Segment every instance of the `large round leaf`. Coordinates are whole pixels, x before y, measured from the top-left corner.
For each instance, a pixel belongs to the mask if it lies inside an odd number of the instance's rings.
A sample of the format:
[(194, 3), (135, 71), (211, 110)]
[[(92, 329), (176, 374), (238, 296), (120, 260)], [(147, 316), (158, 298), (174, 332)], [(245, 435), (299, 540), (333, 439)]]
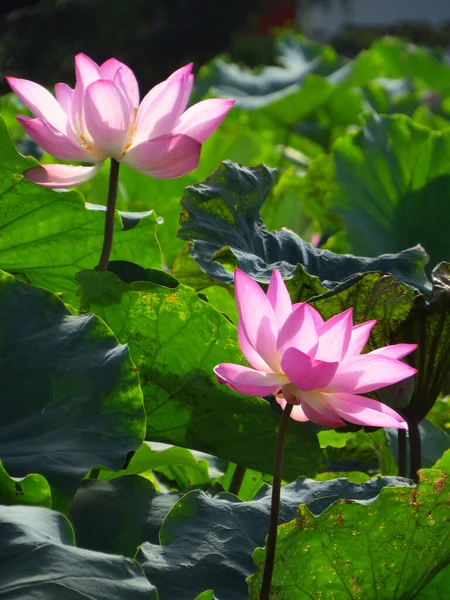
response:
[(45, 508), (29, 507), (0, 507), (0, 600), (78, 600), (83, 597), (92, 600), (157, 600), (156, 589), (147, 581), (137, 563), (129, 559), (80, 549), (74, 546), (73, 532), (69, 522), (60, 514)]
[[(244, 579), (254, 571), (252, 551), (265, 540), (268, 528), (271, 499), (271, 489), (266, 485), (251, 502), (242, 502), (230, 494), (221, 494), (212, 498), (199, 491), (190, 492), (175, 504), (164, 521), (160, 533), (160, 545), (144, 543), (137, 557), (149, 579), (157, 585), (161, 600), (191, 600), (205, 588), (213, 589), (218, 600), (248, 600), (248, 589)], [(282, 488), (281, 499), (280, 522), (284, 523), (295, 518), (299, 504), (305, 503), (316, 516), (339, 499), (351, 500), (365, 504), (374, 500), (384, 486), (409, 486), (410, 482), (401, 478), (385, 477), (371, 480), (362, 484), (355, 484), (343, 478), (321, 482), (305, 479), (301, 479)]]
[(54, 489), (53, 501), (65, 503), (72, 495), (79, 482), (91, 468), (98, 464), (103, 464), (113, 469), (121, 468), (129, 451), (138, 448), (142, 441), (145, 429), (145, 417), (137, 373), (129, 357), (128, 347), (119, 344), (107, 326), (95, 315), (72, 316), (58, 298), (49, 292), (24, 283), (4, 273), (0, 273), (0, 345), (3, 349), (0, 365), (0, 378), (2, 382), (2, 402), (0, 406), (0, 458), (11, 477), (22, 477), (30, 473), (38, 473), (46, 477)]
[[(279, 527), (275, 567), (272, 583), (272, 595), (279, 600), (309, 600), (316, 597), (325, 600), (340, 600), (374, 598), (394, 600), (411, 600), (442, 569), (450, 562), (450, 521), (448, 517), (450, 494), (448, 478), (442, 471), (422, 471), (419, 488), (384, 487), (375, 503), (368, 505), (340, 501), (317, 517), (311, 514), (307, 507), (302, 506), (296, 519)], [(259, 571), (249, 580), (252, 600), (259, 598), (265, 551), (258, 549), (253, 556)]]
[[(422, 248), (414, 247), (395, 254), (387, 254), (374, 258), (338, 254), (325, 250), (317, 249), (286, 228), (276, 231), (268, 231), (260, 216), (261, 207), (269, 197), (275, 182), (275, 170), (262, 165), (250, 169), (226, 160), (208, 179), (200, 184), (186, 188), (182, 203), (184, 209), (180, 220), (181, 225), (178, 235), (182, 239), (190, 241), (189, 252), (203, 272), (196, 283), (190, 272), (186, 273), (185, 260), (177, 261), (174, 271), (175, 277), (194, 285), (198, 290), (211, 284), (211, 279), (227, 284), (233, 283), (233, 267), (238, 266), (260, 283), (268, 283), (272, 271), (277, 267), (285, 279), (290, 280), (298, 273), (298, 264), (302, 265), (307, 272), (310, 280), (315, 275), (326, 288), (335, 288), (341, 281), (358, 278), (363, 272), (378, 271), (392, 274), (400, 280), (420, 289), (428, 286), (423, 269), (428, 258)], [(317, 287), (311, 282), (312, 289)], [(301, 300), (308, 299), (313, 293)]]

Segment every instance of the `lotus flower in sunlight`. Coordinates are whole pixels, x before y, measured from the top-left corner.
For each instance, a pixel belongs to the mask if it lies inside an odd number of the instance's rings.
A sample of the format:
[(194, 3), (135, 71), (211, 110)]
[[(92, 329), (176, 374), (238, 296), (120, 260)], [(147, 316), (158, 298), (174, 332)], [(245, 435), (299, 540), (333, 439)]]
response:
[(75, 57), (76, 84), (74, 90), (64, 83), (55, 84), (55, 97), (42, 86), (27, 80), (7, 76), (9, 85), (23, 103), (37, 117), (16, 116), (26, 132), (44, 151), (62, 160), (92, 163), (94, 166), (47, 165), (26, 171), (27, 178), (44, 187), (67, 188), (87, 181), (97, 173), (103, 161), (110, 156), (138, 171), (160, 179), (179, 177), (195, 169), (198, 165), (202, 143), (216, 130), (233, 104), (233, 100), (209, 99), (198, 103), (185, 111), (193, 84), (192, 63), (176, 71), (168, 79), (152, 88), (140, 102), (137, 80), (129, 67), (113, 58), (109, 59), (100, 66), (82, 53)]
[(387, 406), (363, 395), (413, 376), (417, 370), (399, 360), (416, 348), (416, 344), (399, 344), (386, 346), (365, 354), (361, 354), (376, 320), (370, 321), (354, 326), (351, 308), (325, 321), (313, 307), (306, 303), (292, 304), (287, 289), (279, 272), (274, 270), (266, 295), (258, 284), (243, 272), (235, 270), (235, 286), (238, 315), (238, 340), (244, 356), (252, 368), (236, 364), (222, 363), (214, 369), (219, 382), (242, 394), (261, 396), (274, 395), (283, 409), (287, 403), (294, 405), (291, 415), (297, 421), (311, 421), (319, 425), (335, 428), (344, 426), (347, 422), (360, 425), (406, 429), (406, 424), (399, 414)]

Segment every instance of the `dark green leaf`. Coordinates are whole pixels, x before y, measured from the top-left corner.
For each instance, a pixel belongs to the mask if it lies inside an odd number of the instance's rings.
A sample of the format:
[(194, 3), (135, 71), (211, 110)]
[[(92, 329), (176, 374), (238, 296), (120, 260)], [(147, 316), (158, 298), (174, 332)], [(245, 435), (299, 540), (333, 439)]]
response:
[(97, 551), (134, 557), (139, 545), (146, 541), (159, 544), (159, 531), (163, 521), (171, 508), (180, 498), (181, 494), (177, 493), (163, 494), (156, 491), (152, 483), (143, 477), (136, 475), (131, 475), (108, 481), (87, 480), (82, 482), (71, 504), (69, 516), (73, 525), (78, 546)]
[[(424, 288), (427, 284), (423, 269), (427, 259), (423, 250), (419, 247), (409, 249), (397, 254), (381, 256), (374, 259), (335, 254), (329, 251), (314, 248), (289, 230), (267, 231), (259, 215), (259, 211), (274, 184), (275, 171), (262, 165), (254, 168), (247, 168), (227, 161), (202, 184), (187, 187), (182, 202), (184, 210), (181, 217), (181, 226), (178, 236), (191, 242), (190, 252), (203, 272), (211, 278), (224, 284), (232, 284), (234, 267), (238, 266), (259, 282), (267, 283), (274, 268), (278, 268), (286, 280), (292, 279), (297, 272), (297, 264), (301, 264), (310, 276), (316, 276), (325, 287), (332, 288), (344, 280), (348, 281), (363, 272), (378, 271), (391, 273), (400, 280), (419, 288)], [(176, 277), (182, 278), (182, 271), (177, 268)]]
[[(446, 450), (450, 449), (450, 436), (427, 419), (424, 419), (419, 425), (419, 429), (422, 445), (422, 467), (427, 468), (445, 468), (439, 465), (439, 460)], [(398, 430), (394, 429), (386, 429), (387, 439), (393, 455), (397, 460), (398, 454)], [(406, 431), (408, 449), (409, 447), (409, 435)], [(409, 451), (407, 454), (409, 465)]]
[[(160, 600), (191, 600), (206, 587), (212, 589), (219, 600), (247, 600), (249, 594), (244, 579), (254, 571), (254, 565), (251, 558), (254, 548), (264, 542), (267, 532), (271, 498), (271, 489), (266, 485), (251, 502), (240, 502), (236, 497), (229, 494), (220, 494), (213, 499), (202, 492), (194, 491), (182, 497), (173, 507), (165, 519), (160, 532), (160, 546), (144, 543), (137, 557), (150, 580), (154, 581), (160, 592)], [(385, 485), (409, 486), (409, 481), (397, 478), (377, 478), (363, 484), (354, 484), (345, 479), (337, 479), (323, 482), (301, 479), (282, 488), (280, 522), (286, 522), (296, 517), (299, 503), (305, 503), (316, 516), (340, 498), (358, 501), (366, 504), (376, 498)], [(191, 574), (189, 578), (183, 576), (187, 571)]]
[(122, 557), (103, 554), (75, 548), (73, 532), (70, 524), (61, 514), (43, 508), (29, 507), (0, 507), (0, 600), (78, 600), (83, 597), (92, 600), (157, 600), (156, 590), (147, 580), (136, 562)]
[(405, 341), (418, 343), (418, 348), (408, 358), (408, 362), (419, 370), (415, 378), (414, 390), (410, 403), (405, 409), (409, 415), (419, 422), (426, 416), (436, 401), (443, 388), (450, 369), (450, 263), (442, 263), (435, 268), (432, 273), (433, 292), (429, 305), (422, 296), (417, 297), (414, 307), (407, 319), (394, 337), (395, 341)]
[[(271, 595), (278, 600), (299, 600), (315, 598), (330, 600), (374, 598), (411, 600), (450, 560), (450, 522), (448, 518), (448, 508), (450, 497), (447, 478), (440, 471), (422, 471), (419, 488), (384, 487), (375, 503), (351, 503), (341, 500), (317, 517), (311, 514), (307, 507), (301, 505), (297, 519), (279, 527), (276, 558)], [(251, 600), (256, 600), (259, 596), (264, 555), (264, 549), (258, 549), (253, 556), (259, 572), (249, 579)]]
[(0, 410), (0, 458), (11, 477), (23, 477), (30, 473), (38, 473), (44, 476), (53, 487), (53, 507), (64, 505), (73, 494), (78, 483), (93, 466), (101, 464), (113, 469), (120, 469), (128, 452), (140, 446), (145, 430), (145, 418), (138, 378), (127, 347), (119, 344), (109, 328), (94, 315), (72, 316), (57, 297), (49, 292), (21, 282), (4, 273), (0, 277), (0, 314), (5, 315), (0, 324), (0, 344), (7, 349), (0, 361), (0, 375), (3, 401)]

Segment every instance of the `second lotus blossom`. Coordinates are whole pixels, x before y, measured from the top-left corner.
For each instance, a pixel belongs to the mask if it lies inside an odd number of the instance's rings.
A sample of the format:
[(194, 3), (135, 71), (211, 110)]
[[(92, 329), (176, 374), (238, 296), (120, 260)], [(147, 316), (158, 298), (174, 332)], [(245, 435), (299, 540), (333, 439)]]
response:
[(363, 395), (413, 376), (417, 370), (399, 360), (417, 348), (416, 344), (399, 344), (382, 347), (366, 354), (362, 353), (376, 320), (354, 325), (351, 308), (325, 321), (313, 307), (306, 303), (292, 304), (288, 291), (279, 272), (274, 271), (266, 294), (256, 282), (240, 270), (235, 270), (236, 299), (239, 318), (238, 335), (240, 347), (251, 368), (236, 364), (225, 363), (217, 366), (215, 372), (219, 382), (242, 394), (260, 396), (275, 395), (282, 408), (288, 403), (295, 405), (290, 416), (297, 421), (311, 421), (323, 426), (335, 428), (345, 426), (347, 422), (359, 425), (407, 429), (405, 421), (397, 412), (382, 403)]
[(93, 163), (91, 167), (55, 164), (34, 168), (26, 172), (27, 178), (44, 187), (67, 188), (83, 183), (95, 175), (106, 158), (110, 157), (138, 171), (160, 179), (179, 177), (195, 169), (198, 165), (202, 143), (217, 129), (234, 102), (226, 99), (207, 99), (186, 109), (193, 84), (192, 63), (176, 71), (168, 79), (157, 85), (140, 101), (138, 86), (135, 76), (129, 67), (112, 57), (100, 66), (84, 54), (78, 54), (75, 59), (76, 83), (74, 90), (64, 83), (55, 84), (55, 97), (43, 87), (31, 81), (12, 77), (7, 78), (9, 85), (23, 103), (36, 117), (16, 116), (27, 133), (44, 151), (61, 160)]

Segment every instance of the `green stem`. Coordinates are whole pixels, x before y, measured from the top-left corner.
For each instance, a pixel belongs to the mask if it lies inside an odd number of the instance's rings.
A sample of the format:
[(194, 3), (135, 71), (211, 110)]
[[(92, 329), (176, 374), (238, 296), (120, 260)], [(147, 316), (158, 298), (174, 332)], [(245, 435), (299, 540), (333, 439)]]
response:
[(408, 426), (409, 434), (410, 456), (410, 478), (416, 483), (418, 483), (419, 477), (418, 472), (422, 465), (422, 446), (419, 426), (419, 422), (414, 418), (407, 418), (406, 419)]
[(293, 405), (287, 403), (280, 420), (277, 439), (274, 466), (274, 470), (271, 505), (271, 510), (264, 571), (259, 600), (269, 600), (275, 556), (278, 523), (279, 517), (280, 503), (281, 485), (283, 469), (284, 445), (286, 431)]
[(246, 472), (246, 468), (236, 464), (233, 474), (228, 491), (228, 492), (238, 496), (244, 477)]
[(106, 211), (104, 235), (102, 251), (98, 265), (96, 268), (97, 271), (105, 271), (107, 270), (113, 243), (114, 226), (115, 210), (119, 177), (119, 169), (120, 163), (111, 157), (110, 172)]
[(401, 477), (407, 477), (407, 445), (406, 430), (399, 429), (398, 432), (398, 475)]

